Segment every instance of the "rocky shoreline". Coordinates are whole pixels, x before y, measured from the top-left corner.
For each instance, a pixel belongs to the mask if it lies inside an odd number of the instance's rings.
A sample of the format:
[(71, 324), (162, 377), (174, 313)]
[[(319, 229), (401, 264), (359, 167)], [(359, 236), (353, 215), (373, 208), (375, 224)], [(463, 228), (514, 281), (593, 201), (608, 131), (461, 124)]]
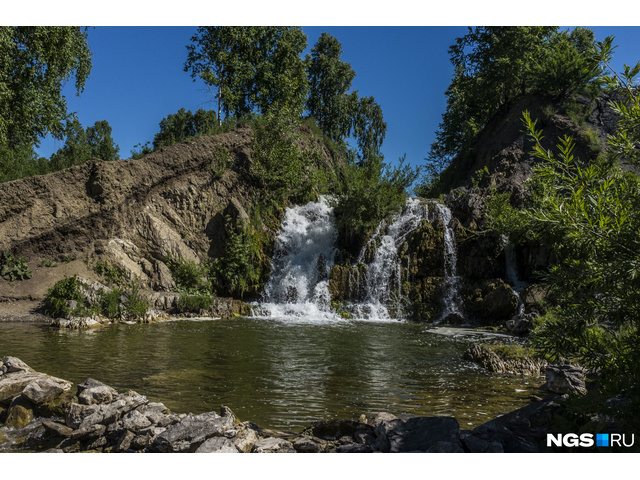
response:
[(318, 420), (297, 433), (262, 428), (249, 421), (240, 421), (229, 408), (222, 406), (220, 412), (209, 412), (196, 415), (171, 412), (164, 404), (150, 401), (145, 396), (133, 391), (121, 392), (97, 380), (88, 379), (73, 389), (71, 382), (35, 371), (16, 357), (6, 357), (0, 364), (0, 451), (63, 452), (138, 452), (255, 453), (297, 453), (438, 452), (442, 453), (533, 452), (545, 451), (546, 434), (550, 432), (552, 416), (561, 411), (565, 395), (552, 395), (506, 415), (499, 417), (472, 430), (462, 430), (454, 417), (421, 417), (399, 418), (384, 412), (368, 417), (362, 416), (357, 420)]

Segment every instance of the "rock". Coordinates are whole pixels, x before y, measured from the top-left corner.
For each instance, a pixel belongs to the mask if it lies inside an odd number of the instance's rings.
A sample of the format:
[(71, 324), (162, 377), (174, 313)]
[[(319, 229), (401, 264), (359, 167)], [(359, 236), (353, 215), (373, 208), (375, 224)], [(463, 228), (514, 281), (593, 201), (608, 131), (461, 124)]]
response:
[(532, 330), (533, 326), (533, 314), (526, 314), (521, 317), (516, 317), (509, 320), (505, 323), (505, 325), (508, 331), (516, 335), (526, 335)]
[(245, 424), (243, 424), (243, 428), (241, 428), (233, 438), (232, 440), (235, 446), (240, 452), (247, 453), (251, 452), (251, 451), (258, 440), (258, 437), (254, 430)]
[(544, 444), (547, 435), (551, 430), (550, 419), (560, 411), (561, 407), (559, 403), (560, 397), (556, 396), (551, 396), (488, 422), (472, 430), (471, 434), (478, 438), (470, 439), (461, 434), (464, 444), (472, 444), (478, 446), (484, 445), (492, 450), (496, 448), (495, 442), (500, 444), (505, 453), (530, 453), (539, 451), (538, 445)]
[(123, 428), (134, 432), (138, 432), (152, 425), (152, 422), (142, 413), (137, 410), (133, 410), (125, 415), (122, 420), (123, 424)]
[(155, 439), (152, 446), (153, 449), (160, 452), (183, 452), (188, 451), (194, 446), (197, 448), (203, 441), (213, 436), (222, 435), (227, 430), (233, 428), (233, 418), (229, 417), (221, 417), (214, 412), (210, 412), (194, 416), (190, 415), (183, 418), (169, 428)]
[(58, 382), (52, 377), (45, 376), (35, 380), (27, 385), (22, 392), (23, 395), (33, 403), (37, 405), (51, 402), (65, 392), (71, 389), (71, 384), (68, 382)]
[(233, 442), (225, 437), (213, 437), (205, 441), (201, 446), (196, 449), (195, 453), (240, 453), (236, 447)]
[(42, 424), (48, 431), (56, 435), (63, 437), (70, 437), (73, 432), (71, 428), (56, 422), (48, 421), (43, 421)]
[(426, 453), (464, 453), (464, 449), (459, 441), (454, 442), (448, 441), (438, 441), (427, 449)]
[(78, 402), (81, 404), (87, 405), (111, 403), (117, 395), (117, 391), (113, 388), (99, 381), (90, 378), (78, 385)]
[(134, 433), (129, 431), (125, 431), (120, 437), (117, 442), (114, 448), (117, 452), (123, 452), (129, 449), (132, 441), (135, 437)]
[(562, 394), (571, 393), (586, 394), (585, 377), (584, 371), (581, 367), (570, 365), (560, 365), (558, 366), (548, 366), (546, 370), (546, 382), (544, 388), (554, 393)]
[(365, 423), (367, 423), (375, 428), (376, 427), (382, 422), (387, 421), (391, 421), (396, 419), (398, 418), (394, 415), (390, 413), (386, 412), (381, 412), (379, 413), (374, 415)]
[(74, 429), (89, 426), (100, 423), (105, 425), (113, 422), (119, 418), (121, 418), (129, 412), (140, 406), (148, 403), (146, 397), (135, 392), (128, 392), (125, 394), (119, 395), (117, 400), (109, 404), (97, 405), (84, 405), (73, 403), (68, 407), (66, 418), (66, 424)]
[(338, 420), (320, 420), (312, 423), (312, 427), (311, 430), (314, 436), (321, 438), (329, 437), (338, 438), (346, 435), (350, 437), (352, 442), (352, 438), (355, 433), (359, 423), (354, 421)]
[(470, 280), (465, 278), (462, 283), (461, 295), (463, 300), (464, 312), (474, 318), (491, 321), (492, 322), (511, 319), (518, 312), (518, 300), (511, 286), (499, 278), (484, 280)]
[(4, 359), (3, 364), (4, 362), (3, 368), (6, 367), (5, 374), (11, 373), (26, 372), (36, 372), (25, 363), (16, 357), (9, 356)]
[(29, 400), (22, 396), (19, 396), (14, 398), (9, 407), (5, 424), (6, 426), (16, 428), (21, 428), (27, 425), (34, 417), (33, 410), (33, 405)]
[(266, 437), (268, 438), (261, 439), (256, 443), (252, 451), (254, 453), (295, 453), (296, 451), (293, 447), (292, 443), (282, 438)]
[(324, 443), (321, 439), (305, 435), (296, 439), (293, 443), (293, 447), (297, 452), (302, 453), (318, 453), (323, 452), (325, 448)]
[(502, 373), (506, 372), (527, 375), (542, 375), (547, 367), (548, 363), (543, 359), (527, 357), (519, 358), (506, 358), (497, 351), (486, 345), (476, 345), (464, 351), (463, 358), (477, 364), (491, 372)]
[(374, 451), (370, 445), (351, 443), (350, 444), (342, 445), (337, 449), (337, 453), (371, 453)]
[(476, 435), (469, 431), (462, 431), (460, 437), (462, 443), (466, 451), (470, 453), (503, 453), (504, 451), (501, 443), (496, 441), (486, 440)]
[(377, 446), (383, 452), (425, 452), (437, 443), (442, 441), (454, 444), (459, 444), (459, 426), (457, 420), (451, 417), (415, 417), (404, 420), (398, 419), (380, 422), (375, 429), (378, 441)]
[(73, 431), (70, 437), (71, 441), (80, 440), (89, 440), (97, 438), (101, 436), (105, 433), (107, 429), (105, 425), (98, 424), (94, 424), (89, 426), (79, 428)]

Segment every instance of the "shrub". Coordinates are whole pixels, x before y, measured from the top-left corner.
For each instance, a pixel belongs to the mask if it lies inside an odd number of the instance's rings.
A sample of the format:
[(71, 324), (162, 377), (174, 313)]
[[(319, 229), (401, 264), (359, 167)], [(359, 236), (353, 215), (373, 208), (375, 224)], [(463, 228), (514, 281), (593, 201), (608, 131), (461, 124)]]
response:
[(212, 300), (211, 296), (205, 295), (182, 295), (178, 301), (178, 309), (180, 313), (199, 313), (204, 310), (206, 310), (211, 306)]
[(141, 318), (145, 316), (149, 309), (149, 301), (140, 291), (139, 285), (136, 280), (131, 283), (131, 289), (124, 304), (126, 316), (130, 318)]
[(175, 260), (169, 259), (168, 266), (171, 271), (173, 278), (176, 283), (175, 291), (191, 294), (212, 294), (212, 285), (210, 275), (210, 267), (208, 263), (198, 264), (192, 260)]
[(14, 257), (11, 253), (3, 252), (0, 256), (0, 276), (10, 281), (21, 280), (25, 280), (31, 278), (32, 274), (28, 266), (26, 259)]
[(104, 316), (110, 319), (120, 318), (122, 316), (121, 305), (121, 299), (123, 292), (121, 288), (116, 288), (107, 293), (102, 292), (99, 305), (100, 309), (100, 313)]
[(112, 265), (106, 261), (98, 261), (95, 266), (94, 269), (95, 272), (103, 277), (107, 283), (111, 284), (120, 285), (124, 285), (126, 281), (127, 275), (127, 271), (122, 267), (116, 265)]
[[(44, 305), (46, 313), (54, 318), (67, 317), (73, 314), (80, 308), (88, 306), (87, 301), (82, 292), (80, 287), (80, 283), (76, 275), (72, 277), (67, 277), (55, 283), (46, 293)], [(77, 307), (73, 310), (69, 305), (70, 300), (77, 302)]]

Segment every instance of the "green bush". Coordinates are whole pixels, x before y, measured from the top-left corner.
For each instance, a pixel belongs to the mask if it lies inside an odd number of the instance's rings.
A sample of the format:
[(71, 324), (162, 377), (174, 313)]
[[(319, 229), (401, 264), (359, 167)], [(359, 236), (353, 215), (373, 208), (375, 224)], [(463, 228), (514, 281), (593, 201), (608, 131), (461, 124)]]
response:
[(175, 291), (191, 294), (211, 294), (213, 289), (211, 280), (210, 269), (210, 265), (207, 263), (198, 264), (192, 260), (174, 260), (170, 259), (167, 263), (176, 284)]
[(121, 299), (123, 292), (121, 288), (116, 288), (107, 293), (102, 292), (99, 305), (100, 309), (100, 313), (104, 316), (110, 319), (114, 319), (122, 317), (121, 304)]
[(150, 305), (148, 299), (140, 291), (139, 285), (135, 280), (131, 284), (131, 289), (128, 294), (124, 304), (126, 316), (130, 318), (142, 318), (147, 314)]
[(335, 208), (335, 213), (341, 247), (352, 255), (356, 256), (369, 237), (375, 230), (382, 220), (401, 211), (405, 204), (407, 190), (416, 179), (418, 172), (407, 165), (403, 165), (404, 158), (400, 159), (399, 167), (391, 167), (383, 163), (382, 158), (376, 157), (361, 165), (351, 164), (345, 173), (345, 185), (343, 194)]
[(10, 281), (23, 280), (31, 278), (32, 274), (28, 266), (26, 259), (14, 257), (11, 253), (3, 252), (0, 256), (0, 276)]
[(94, 270), (97, 274), (103, 277), (107, 283), (111, 284), (120, 285), (125, 285), (127, 276), (127, 271), (122, 267), (115, 265), (111, 265), (109, 262), (100, 260), (95, 264)]
[(206, 310), (211, 306), (212, 300), (211, 296), (205, 295), (182, 295), (178, 301), (178, 311), (181, 313), (199, 313)]
[[(81, 290), (79, 281), (76, 275), (72, 277), (67, 277), (55, 283), (47, 292), (44, 303), (45, 312), (49, 315), (55, 318), (68, 317), (77, 312), (79, 308), (88, 308), (88, 303)], [(76, 309), (71, 309), (68, 305), (68, 301), (75, 301), (77, 305)]]

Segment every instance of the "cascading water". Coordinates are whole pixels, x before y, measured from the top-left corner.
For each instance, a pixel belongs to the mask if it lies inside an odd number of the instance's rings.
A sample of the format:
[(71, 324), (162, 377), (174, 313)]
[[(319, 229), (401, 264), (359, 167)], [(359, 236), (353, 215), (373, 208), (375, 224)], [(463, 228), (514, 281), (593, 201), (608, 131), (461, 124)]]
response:
[(463, 316), (459, 306), (461, 305), (460, 288), (460, 280), (457, 274), (457, 252), (454, 233), (451, 224), (452, 215), (450, 209), (443, 204), (437, 203), (435, 205), (438, 216), (443, 223), (445, 228), (444, 235), (444, 293), (443, 300), (444, 306), (442, 314), (436, 323), (438, 323), (450, 315)]
[(512, 286), (514, 293), (518, 300), (518, 316), (522, 316), (524, 313), (524, 303), (520, 295), (523, 289), (527, 287), (528, 283), (521, 280), (520, 279), (517, 272), (516, 261), (516, 255), (514, 246), (506, 235), (501, 235), (501, 240), (503, 244), (505, 256), (505, 261), (506, 281)]
[[(337, 230), (334, 223), (333, 210), (326, 198), (322, 198), (317, 202), (311, 202), (306, 205), (287, 209), (277, 238), (272, 261), (272, 275), (264, 290), (261, 304), (253, 310), (256, 316), (279, 318), (295, 318), (309, 320), (340, 320), (339, 316), (332, 310), (328, 285), (330, 271), (336, 252)], [(380, 321), (402, 318), (402, 264), (398, 251), (409, 234), (418, 227), (423, 220), (432, 222), (434, 214), (444, 223), (444, 309), (440, 320), (451, 314), (462, 316), (460, 309), (460, 286), (456, 271), (457, 259), (455, 241), (451, 225), (451, 212), (445, 205), (408, 197), (404, 210), (388, 222), (381, 223), (376, 232), (359, 255), (358, 262), (364, 265), (360, 274), (360, 267), (352, 269), (360, 301), (344, 306), (352, 318)]]
[(401, 310), (401, 263), (398, 254), (398, 250), (409, 233), (417, 227), (422, 220), (429, 220), (429, 210), (428, 205), (415, 198), (408, 198), (405, 207), (401, 213), (394, 218), (388, 226), (384, 222), (379, 225), (376, 232), (362, 250), (358, 259), (358, 263), (365, 263), (366, 252), (377, 245), (372, 261), (368, 263), (364, 283), (364, 302), (353, 305), (350, 309), (353, 316), (359, 318), (366, 318), (372, 320), (387, 320), (391, 318), (388, 306), (392, 304), (397, 313)]
[(272, 263), (272, 275), (263, 292), (263, 302), (255, 312), (258, 316), (277, 317), (291, 317), (311, 319), (337, 319), (336, 315), (332, 312), (328, 285), (330, 268), (333, 264), (336, 251), (337, 230), (334, 223), (333, 210), (326, 198), (322, 198), (317, 202), (311, 202), (305, 205), (287, 209), (282, 222), (282, 227), (276, 241)]

